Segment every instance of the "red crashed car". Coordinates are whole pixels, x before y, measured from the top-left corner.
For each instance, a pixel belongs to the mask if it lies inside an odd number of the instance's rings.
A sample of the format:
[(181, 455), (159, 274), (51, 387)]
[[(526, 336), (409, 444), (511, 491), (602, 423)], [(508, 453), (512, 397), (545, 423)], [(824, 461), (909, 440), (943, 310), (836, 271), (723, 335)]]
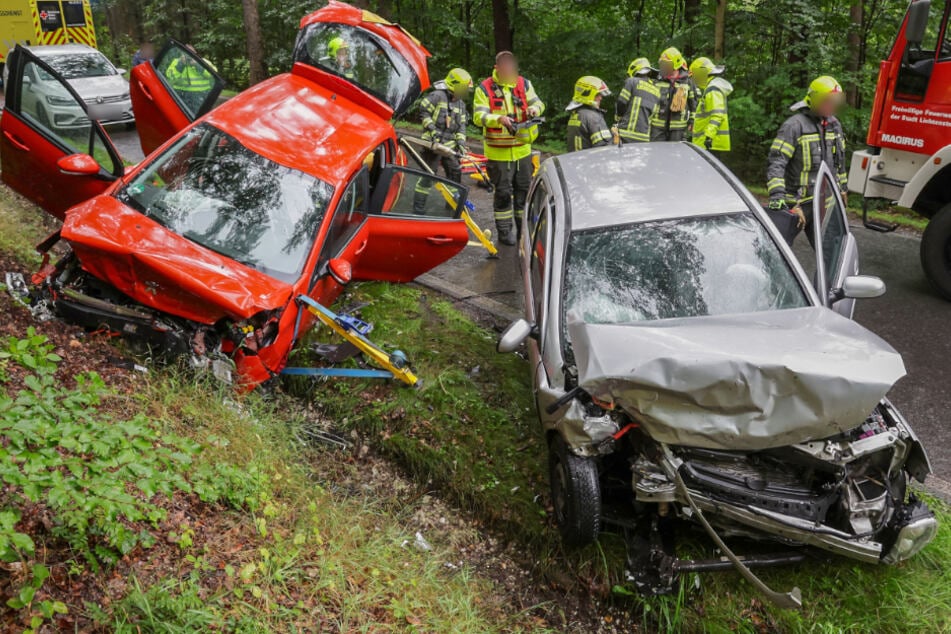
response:
[[(90, 328), (105, 327), (143, 340), (158, 351), (189, 355), (197, 365), (210, 365), (250, 387), (268, 380), (284, 369), (290, 350), (315, 317), (300, 307), (302, 294), (329, 306), (350, 280), (408, 281), (457, 254), (467, 244), (467, 228), (460, 216), (467, 192), (458, 185), (407, 169), (390, 119), (403, 113), (429, 84), (424, 47), (399, 26), (345, 4), (333, 2), (302, 20), (291, 72), (268, 80), (215, 107), (223, 83), (212, 66), (190, 48), (172, 41), (155, 60), (132, 70), (131, 95), (145, 160), (135, 167), (125, 168), (99, 121), (110, 119), (112, 103), (85, 103), (55, 71), (27, 50), (18, 47), (8, 58), (9, 77), (0, 143), (3, 181), (63, 221), (62, 229), (40, 248), (46, 250), (61, 236), (71, 253), (34, 276), (34, 305), (45, 304), (57, 315)], [(87, 126), (58, 127), (55, 114), (71, 107), (88, 113)], [(48, 82), (43, 91), (57, 106), (37, 113), (37, 100), (23, 99), (37, 81)], [(414, 192), (432, 192), (423, 210), (413, 204)]]

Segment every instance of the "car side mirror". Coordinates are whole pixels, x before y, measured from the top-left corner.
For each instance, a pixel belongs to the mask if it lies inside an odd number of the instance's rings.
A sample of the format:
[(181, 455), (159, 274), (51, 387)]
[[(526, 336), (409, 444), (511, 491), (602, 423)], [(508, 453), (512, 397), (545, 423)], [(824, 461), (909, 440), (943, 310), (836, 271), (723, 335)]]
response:
[(926, 33), (930, 11), (930, 2), (920, 1), (911, 4), (908, 11), (906, 30), (906, 39), (909, 45), (919, 47), (923, 41)]
[(857, 275), (846, 277), (841, 288), (834, 291), (836, 300), (848, 298), (849, 299), (867, 299), (879, 297), (885, 294), (886, 290), (886, 285), (880, 278), (872, 276)]
[(531, 336), (535, 336), (535, 327), (524, 319), (518, 319), (509, 325), (501, 335), (497, 345), (497, 351), (501, 353), (507, 353), (516, 351), (523, 342)]
[(116, 74), (119, 75), (124, 75), (127, 71), (127, 69), (121, 68), (116, 68)]
[(91, 156), (87, 154), (73, 154), (62, 157), (57, 161), (57, 165), (63, 174), (75, 176), (90, 176), (99, 174), (101, 169), (99, 163)]
[(334, 258), (327, 263), (327, 272), (335, 282), (342, 286), (349, 284), (352, 279), (352, 266), (350, 262), (343, 258)]

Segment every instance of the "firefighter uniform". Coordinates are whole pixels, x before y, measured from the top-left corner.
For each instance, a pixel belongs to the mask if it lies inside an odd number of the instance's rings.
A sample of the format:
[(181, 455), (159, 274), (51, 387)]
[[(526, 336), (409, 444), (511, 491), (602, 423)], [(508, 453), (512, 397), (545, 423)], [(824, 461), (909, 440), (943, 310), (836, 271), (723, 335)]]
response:
[(660, 92), (657, 86), (649, 77), (651, 70), (649, 61), (645, 58), (639, 58), (631, 62), (628, 69), (628, 76), (616, 101), (616, 118), (619, 136), (621, 143), (644, 142), (650, 141), (650, 121), (660, 96)]
[(692, 143), (716, 152), (725, 152), (731, 150), (729, 119), (727, 100), (734, 87), (726, 80), (720, 76), (725, 69), (721, 66), (715, 66), (710, 59), (702, 57), (694, 61), (690, 67), (690, 74), (699, 90), (698, 106), (694, 120)]
[[(423, 150), (422, 157), (434, 174), (441, 164), (448, 179), (461, 184), (462, 180), (460, 157), (468, 153), (467, 140), (467, 127), (468, 117), (466, 101), (473, 86), (470, 74), (461, 68), (453, 68), (444, 80), (436, 82), (432, 90), (423, 97), (420, 106), (424, 131), (422, 136), (424, 140), (443, 146), (453, 154), (441, 153), (428, 149)], [(416, 188), (416, 195), (414, 199), (414, 213), (422, 213), (432, 183), (427, 180), (420, 180)]]
[(654, 109), (651, 119), (651, 141), (681, 141), (685, 139), (692, 123), (697, 107), (697, 96), (695, 88), (690, 79), (686, 61), (677, 49), (669, 48), (662, 53), (660, 60), (661, 69), (654, 81), (656, 87), (659, 93), (657, 105)]
[[(501, 243), (510, 245), (516, 243), (512, 234), (513, 218), (517, 234), (521, 231), (521, 218), (533, 174), (532, 157), (532, 143), (538, 136), (537, 126), (533, 125), (510, 130), (505, 128), (500, 121), (506, 115), (517, 125), (528, 121), (544, 112), (544, 105), (537, 95), (530, 81), (521, 76), (511, 83), (504, 82), (496, 69), (491, 76), (479, 84), (475, 91), (473, 114), (473, 122), (483, 129), (484, 143), (488, 174), (494, 188), (494, 215)], [(497, 64), (502, 57), (512, 55), (504, 51), (497, 56)]]
[(842, 99), (842, 88), (832, 77), (821, 77), (811, 84), (807, 98), (791, 107), (794, 114), (782, 124), (769, 152), (767, 175), (771, 209), (801, 209), (808, 240), (813, 244), (813, 193), (821, 163), (825, 162), (837, 177), (840, 189), (846, 192), (847, 182), (846, 145), (844, 132), (841, 124), (835, 116), (823, 116), (816, 110), (820, 103), (827, 98)]
[(573, 99), (565, 110), (571, 113), (567, 126), (567, 148), (569, 152), (611, 144), (613, 135), (606, 122), (600, 106), (602, 98), (611, 94), (606, 84), (599, 78), (592, 76), (586, 76), (581, 78), (576, 82)]

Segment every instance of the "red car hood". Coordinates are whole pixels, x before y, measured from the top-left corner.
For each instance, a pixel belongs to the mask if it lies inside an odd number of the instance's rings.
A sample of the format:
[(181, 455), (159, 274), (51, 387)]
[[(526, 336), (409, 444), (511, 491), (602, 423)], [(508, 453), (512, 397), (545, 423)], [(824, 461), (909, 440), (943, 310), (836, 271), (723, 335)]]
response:
[(71, 209), (66, 215), (61, 236), (70, 243), (84, 270), (139, 302), (156, 310), (211, 325), (225, 316), (236, 320), (246, 319), (261, 311), (282, 308), (287, 304), (293, 291), (292, 286), (209, 250), (173, 232), (110, 196), (99, 196)]

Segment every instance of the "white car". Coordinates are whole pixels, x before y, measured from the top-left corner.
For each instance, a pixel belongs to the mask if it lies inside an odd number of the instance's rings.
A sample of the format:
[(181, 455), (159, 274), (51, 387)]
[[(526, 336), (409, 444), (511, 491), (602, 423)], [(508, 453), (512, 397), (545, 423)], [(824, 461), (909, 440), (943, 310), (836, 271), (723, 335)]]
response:
[[(114, 66), (102, 53), (88, 46), (79, 44), (27, 47), (34, 55), (64, 78), (85, 102), (97, 112), (96, 118), (105, 124), (130, 123), (134, 121), (128, 81), (123, 76), (125, 70)], [(58, 81), (53, 81), (51, 75), (39, 65), (32, 64), (25, 70), (22, 91), (23, 107), (36, 117), (40, 124), (56, 130), (87, 127), (89, 123), (88, 117)], [(6, 72), (4, 68), (4, 83), (6, 87)]]

